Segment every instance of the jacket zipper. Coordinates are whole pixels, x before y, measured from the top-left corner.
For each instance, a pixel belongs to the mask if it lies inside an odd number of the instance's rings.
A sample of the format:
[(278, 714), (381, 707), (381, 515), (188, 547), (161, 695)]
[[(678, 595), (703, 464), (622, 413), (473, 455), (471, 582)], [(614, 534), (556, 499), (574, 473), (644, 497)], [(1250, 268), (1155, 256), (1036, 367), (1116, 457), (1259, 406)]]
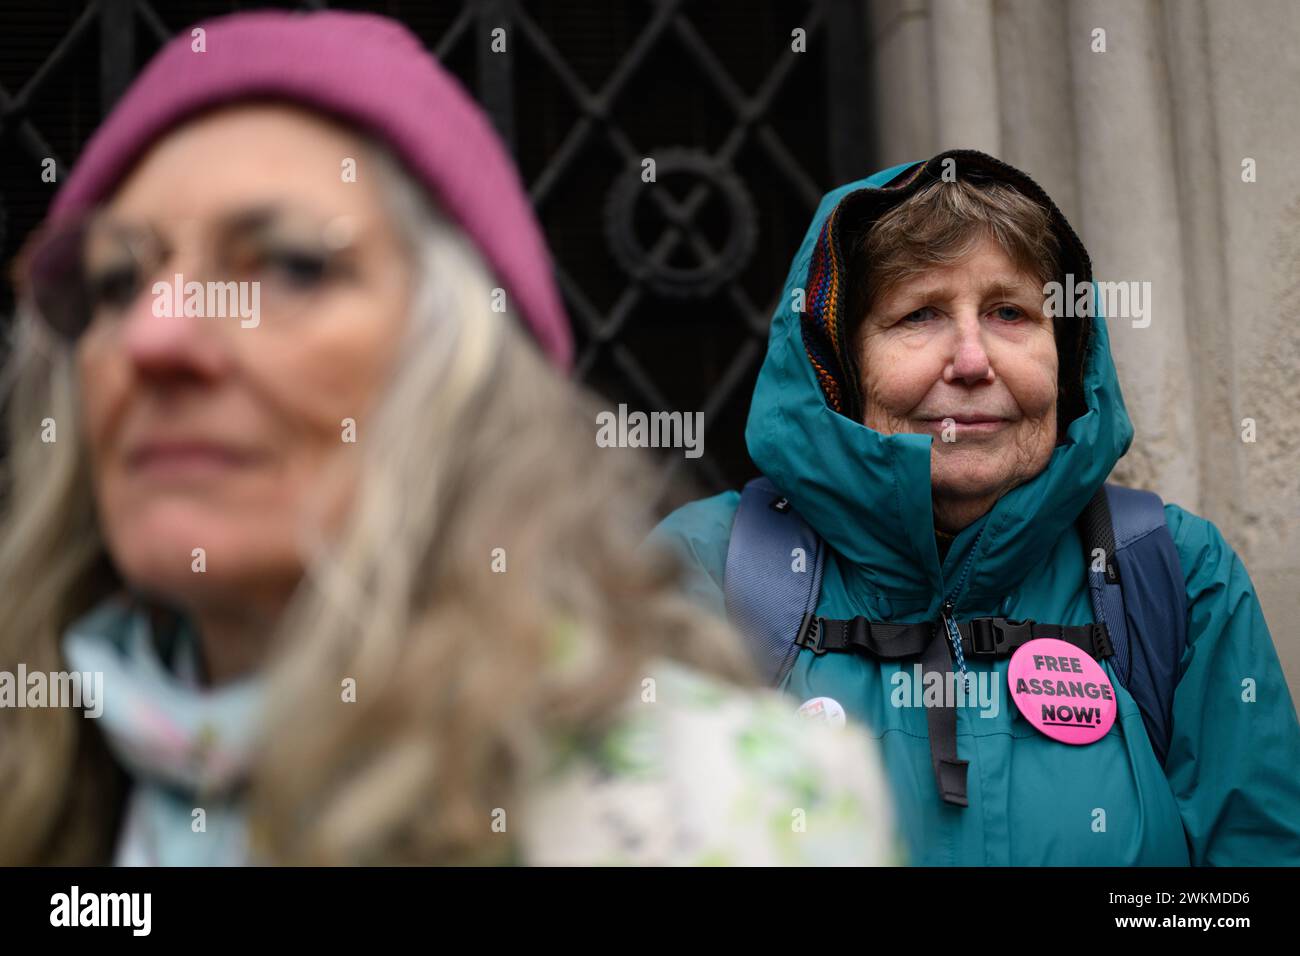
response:
[(953, 651), (955, 660), (964, 679), (968, 679), (969, 675), (961, 645), (960, 633), (954, 620), (955, 606), (955, 599), (964, 586), (977, 551), (979, 542), (985, 529), (981, 528), (972, 546), (971, 552), (964, 564), (955, 586), (945, 595), (940, 611), (942, 624)]

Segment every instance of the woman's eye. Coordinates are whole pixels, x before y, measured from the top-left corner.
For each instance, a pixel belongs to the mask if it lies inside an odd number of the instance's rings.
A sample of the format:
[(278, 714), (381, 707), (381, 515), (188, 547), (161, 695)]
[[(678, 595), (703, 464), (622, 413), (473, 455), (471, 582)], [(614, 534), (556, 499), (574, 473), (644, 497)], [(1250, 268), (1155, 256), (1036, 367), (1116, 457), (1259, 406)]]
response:
[(280, 250), (267, 253), (263, 260), (263, 268), (294, 286), (305, 288), (317, 285), (327, 276), (327, 261), (325, 255), (305, 250)]
[(933, 315), (933, 310), (929, 307), (923, 307), (904, 316), (901, 321), (907, 323), (914, 324), (928, 320)]
[(122, 310), (129, 306), (136, 296), (139, 286), (138, 273), (132, 265), (124, 264), (119, 266), (101, 270), (91, 275), (87, 281), (87, 288), (92, 309), (105, 309)]
[(994, 315), (998, 318), (1008, 322), (1016, 321), (1024, 317), (1024, 313), (1019, 308), (1008, 305), (1003, 305), (994, 310)]

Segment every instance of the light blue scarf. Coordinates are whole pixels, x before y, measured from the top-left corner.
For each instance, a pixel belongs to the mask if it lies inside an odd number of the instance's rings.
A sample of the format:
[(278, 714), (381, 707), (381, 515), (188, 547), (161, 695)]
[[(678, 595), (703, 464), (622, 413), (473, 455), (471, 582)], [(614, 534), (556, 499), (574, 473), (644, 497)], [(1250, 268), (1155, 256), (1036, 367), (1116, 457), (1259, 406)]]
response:
[(144, 606), (123, 595), (106, 601), (68, 627), (62, 646), (66, 663), (76, 671), (103, 673), (103, 711), (98, 720), (108, 746), (133, 783), (114, 856), (114, 865), (237, 865), (249, 862), (242, 791), (256, 737), (261, 696), (259, 680), (253, 677), (212, 690), (201, 687), (197, 633), (186, 623), (179, 628), (169, 666), (161, 653)]

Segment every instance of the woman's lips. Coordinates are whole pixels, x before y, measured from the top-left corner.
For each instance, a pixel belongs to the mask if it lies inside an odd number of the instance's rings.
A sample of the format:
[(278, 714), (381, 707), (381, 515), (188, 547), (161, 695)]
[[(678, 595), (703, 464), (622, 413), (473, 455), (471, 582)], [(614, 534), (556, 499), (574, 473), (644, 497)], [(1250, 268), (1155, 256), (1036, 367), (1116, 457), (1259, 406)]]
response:
[(227, 446), (203, 442), (161, 442), (142, 445), (128, 455), (127, 462), (130, 472), (157, 478), (187, 478), (217, 475), (245, 467), (254, 460), (251, 455)]
[(942, 434), (950, 427), (957, 436), (978, 436), (996, 433), (1010, 424), (1009, 420), (998, 418), (973, 418), (965, 420), (959, 418), (949, 417), (937, 419), (922, 419), (921, 423), (926, 431)]

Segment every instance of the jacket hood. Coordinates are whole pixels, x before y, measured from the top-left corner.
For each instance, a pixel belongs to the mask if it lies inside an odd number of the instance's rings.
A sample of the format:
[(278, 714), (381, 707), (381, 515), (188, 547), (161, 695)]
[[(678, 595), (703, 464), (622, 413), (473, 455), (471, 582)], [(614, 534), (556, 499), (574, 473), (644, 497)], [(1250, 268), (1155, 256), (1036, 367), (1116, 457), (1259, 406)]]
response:
[[(832, 190), (823, 197), (790, 268), (751, 405), (745, 438), (753, 461), (841, 557), (842, 572), (893, 611), (893, 617), (933, 615), (945, 596), (969, 610), (1000, 602), (1075, 521), (1132, 442), (1133, 428), (1123, 402), (1103, 317), (1077, 320), (1077, 328), (1057, 335), (1064, 412), (1057, 444), (1046, 467), (1036, 477), (1005, 494), (988, 513), (960, 532), (941, 564), (935, 539), (930, 485), (930, 435), (884, 435), (860, 424), (842, 314), (849, 243), (878, 216), (942, 174), (945, 159), (954, 159), (958, 178), (1006, 182), (1047, 208), (1061, 248), (1061, 273), (1071, 272), (1076, 282), (1092, 281), (1088, 252), (1054, 203), (1028, 175), (982, 153), (955, 149), (921, 163), (906, 163)], [(794, 310), (800, 298), (807, 304), (804, 313)]]

